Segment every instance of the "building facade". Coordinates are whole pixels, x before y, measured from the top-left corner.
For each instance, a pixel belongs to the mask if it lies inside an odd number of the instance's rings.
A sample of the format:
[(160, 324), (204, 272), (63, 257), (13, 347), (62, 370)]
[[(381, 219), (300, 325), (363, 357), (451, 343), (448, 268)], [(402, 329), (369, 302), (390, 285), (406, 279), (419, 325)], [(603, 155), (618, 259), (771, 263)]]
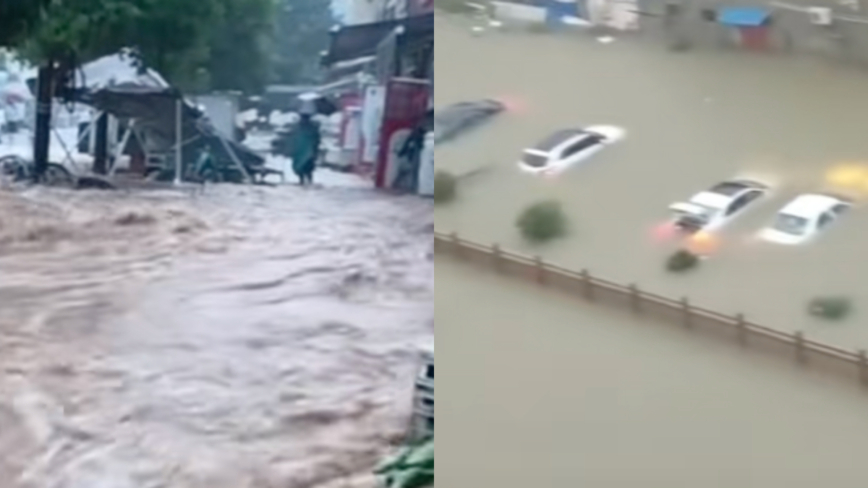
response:
[(783, 53), (808, 53), (842, 61), (848, 64), (868, 65), (868, 5), (863, 5), (867, 0), (763, 0), (743, 1), (699, 0), (691, 1), (644, 0), (641, 4), (641, 30), (649, 36), (660, 35), (672, 49), (702, 48), (707, 47)]
[(340, 8), (343, 25), (356, 25), (388, 20), (394, 20), (433, 12), (434, 6), (433, 0), (342, 0)]

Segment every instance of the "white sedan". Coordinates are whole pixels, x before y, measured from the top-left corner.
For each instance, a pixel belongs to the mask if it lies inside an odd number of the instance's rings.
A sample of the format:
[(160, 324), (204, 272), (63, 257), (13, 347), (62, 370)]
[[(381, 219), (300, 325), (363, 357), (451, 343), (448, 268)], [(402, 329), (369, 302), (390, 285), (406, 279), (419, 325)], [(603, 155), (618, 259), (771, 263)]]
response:
[(769, 193), (770, 189), (767, 185), (749, 180), (730, 180), (718, 184), (707, 190), (696, 194), (686, 202), (672, 204), (669, 208), (673, 215), (672, 222), (678, 230), (691, 234), (700, 231), (713, 231), (721, 228), (753, 206), (760, 200)]
[(785, 205), (777, 214), (774, 221), (771, 225), (760, 232), (760, 237), (764, 240), (778, 244), (791, 245), (803, 244), (810, 241), (826, 229), (852, 206), (852, 202), (845, 198), (826, 194), (804, 194), (797, 197)]
[(593, 126), (585, 129), (567, 129), (556, 132), (531, 148), (525, 149), (518, 165), (521, 170), (530, 174), (557, 175), (570, 167), (587, 159), (601, 150), (605, 147), (622, 139), (625, 133), (623, 129), (612, 126)]

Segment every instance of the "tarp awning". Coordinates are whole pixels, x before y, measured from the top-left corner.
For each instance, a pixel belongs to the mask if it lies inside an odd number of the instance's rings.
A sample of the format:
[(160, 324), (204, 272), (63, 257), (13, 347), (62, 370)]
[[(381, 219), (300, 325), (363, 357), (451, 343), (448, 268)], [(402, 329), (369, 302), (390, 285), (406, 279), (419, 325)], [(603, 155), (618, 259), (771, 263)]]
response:
[[(136, 128), (144, 138), (141, 142), (146, 151), (167, 153), (173, 150), (177, 142), (177, 106), (182, 94), (174, 88), (164, 88), (127, 84), (108, 86), (92, 92), (84, 92), (79, 101), (121, 119), (135, 119)], [(181, 136), (185, 143), (185, 149), (194, 152), (204, 145), (209, 146), (215, 158), (232, 161), (232, 155), (228, 154), (227, 147), (231, 149), (235, 156), (249, 169), (264, 165), (264, 159), (248, 148), (229, 139), (226, 135), (220, 134), (207, 117), (189, 102), (185, 100), (182, 106)]]
[[(84, 94), (81, 101), (100, 111), (104, 111), (120, 119), (136, 119), (137, 128), (147, 134), (146, 149), (150, 151), (170, 151), (177, 139), (176, 128), (177, 104), (181, 94), (177, 90), (129, 84), (122, 84), (103, 88)], [(200, 115), (197, 109), (188, 103), (184, 103), (182, 115), (182, 132), (190, 137), (198, 132), (196, 122)]]
[(332, 32), (329, 49), (323, 60), (323, 64), (329, 66), (338, 62), (355, 59), (366, 56), (372, 56), (376, 54), (378, 45), (390, 34), (400, 27), (404, 28), (398, 43), (406, 42), (416, 43), (425, 38), (433, 39), (434, 33), (434, 13), (394, 20), (340, 27)]
[(717, 14), (717, 20), (719, 24), (731, 27), (758, 27), (764, 25), (770, 17), (770, 11), (764, 8), (752, 7), (726, 7), (718, 9)]

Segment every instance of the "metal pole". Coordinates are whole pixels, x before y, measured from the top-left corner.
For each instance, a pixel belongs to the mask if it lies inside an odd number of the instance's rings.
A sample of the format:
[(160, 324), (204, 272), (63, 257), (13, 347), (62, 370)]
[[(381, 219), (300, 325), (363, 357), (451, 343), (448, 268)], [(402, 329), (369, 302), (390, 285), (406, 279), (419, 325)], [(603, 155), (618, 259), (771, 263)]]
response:
[(250, 174), (243, 163), (238, 157), (236, 153), (224, 138), (218, 135), (219, 139), (230, 158), (236, 166), (242, 175), (244, 182), (248, 184), (253, 182)]
[(179, 97), (176, 106), (176, 143), (175, 166), (175, 177), (174, 181), (175, 185), (179, 185), (181, 183), (182, 163), (182, 148), (183, 144), (182, 121), (183, 97)]
[(53, 95), (55, 71), (55, 60), (51, 59), (39, 69), (38, 73), (35, 128), (34, 129), (34, 145), (33, 149), (34, 171), (34, 182), (41, 182), (48, 165), (51, 134), (52, 99)]
[(114, 156), (115, 164), (112, 165), (109, 172), (110, 176), (114, 176), (118, 167), (117, 163), (123, 155), (126, 150), (126, 148), (133, 130), (134, 121), (130, 121), (128, 126), (120, 142), (116, 147)]
[(109, 114), (103, 111), (96, 120), (96, 129), (94, 155), (93, 172), (99, 175), (106, 175), (108, 171), (109, 156), (108, 151), (108, 136)]

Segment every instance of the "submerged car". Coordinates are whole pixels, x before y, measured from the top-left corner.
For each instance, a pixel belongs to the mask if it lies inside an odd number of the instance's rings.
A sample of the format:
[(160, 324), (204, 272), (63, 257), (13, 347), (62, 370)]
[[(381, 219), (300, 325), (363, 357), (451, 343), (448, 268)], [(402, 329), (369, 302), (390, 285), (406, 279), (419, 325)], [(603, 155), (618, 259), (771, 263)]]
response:
[(814, 193), (800, 195), (788, 203), (777, 213), (774, 221), (771, 225), (760, 232), (760, 237), (764, 240), (778, 244), (791, 245), (803, 244), (812, 240), (825, 230), (852, 207), (852, 202), (848, 199), (834, 195)]
[(448, 141), (456, 137), (461, 133), (476, 127), (505, 110), (505, 105), (497, 100), (488, 99), (478, 101), (457, 103), (436, 111), (434, 118), (434, 143), (436, 144)]
[(531, 148), (525, 149), (518, 164), (519, 168), (526, 173), (552, 175), (557, 174), (576, 164), (586, 160), (607, 146), (623, 138), (624, 130), (611, 126), (593, 126), (585, 129), (568, 129), (557, 131)]
[(720, 183), (705, 191), (696, 194), (687, 201), (673, 204), (669, 208), (673, 215), (673, 223), (678, 230), (691, 234), (700, 231), (713, 231), (721, 228), (753, 206), (771, 190), (768, 186), (755, 181), (745, 180), (728, 180)]

